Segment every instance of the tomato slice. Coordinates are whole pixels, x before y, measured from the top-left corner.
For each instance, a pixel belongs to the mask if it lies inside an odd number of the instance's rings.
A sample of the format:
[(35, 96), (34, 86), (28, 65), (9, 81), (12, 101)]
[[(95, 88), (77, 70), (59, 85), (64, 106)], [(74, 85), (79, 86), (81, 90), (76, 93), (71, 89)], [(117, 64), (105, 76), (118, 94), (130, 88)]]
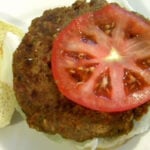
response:
[(59, 33), (53, 44), (52, 55), (52, 67), (53, 75), (59, 90), (65, 96), (72, 101), (83, 106), (94, 110), (108, 112), (115, 112), (128, 110), (136, 107), (150, 100), (150, 23), (142, 17), (126, 10), (115, 4), (110, 4), (95, 12), (91, 12), (78, 17), (74, 20)]

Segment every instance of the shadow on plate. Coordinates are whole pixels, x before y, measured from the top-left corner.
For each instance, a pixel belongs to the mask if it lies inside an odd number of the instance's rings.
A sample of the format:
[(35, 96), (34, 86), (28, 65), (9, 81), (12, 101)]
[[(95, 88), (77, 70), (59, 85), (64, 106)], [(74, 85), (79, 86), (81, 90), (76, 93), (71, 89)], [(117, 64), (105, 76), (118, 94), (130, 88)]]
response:
[[(138, 144), (139, 143), (142, 137), (143, 134), (132, 137), (132, 138), (125, 142), (123, 145), (119, 146), (117, 149), (113, 149), (113, 150), (135, 150), (136, 149), (139, 150), (139, 149), (137, 149), (138, 148)], [(137, 148), (136, 148), (137, 147)]]
[(15, 111), (12, 118), (10, 126), (11, 125), (13, 125), (18, 123), (24, 120), (22, 116), (21, 116), (19, 112)]

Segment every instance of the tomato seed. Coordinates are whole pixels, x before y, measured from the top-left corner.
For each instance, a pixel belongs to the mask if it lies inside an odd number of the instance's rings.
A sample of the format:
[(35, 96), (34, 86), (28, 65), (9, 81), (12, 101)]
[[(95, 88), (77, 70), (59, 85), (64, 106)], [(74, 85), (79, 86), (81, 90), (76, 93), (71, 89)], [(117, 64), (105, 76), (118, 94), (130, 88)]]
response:
[(144, 58), (136, 61), (136, 63), (140, 68), (145, 69), (150, 69), (150, 57), (146, 57), (148, 58)]
[(130, 71), (132, 70), (125, 69), (124, 74), (124, 79), (123, 77), (124, 84), (124, 88), (127, 95), (131, 94), (139, 90), (141, 90), (147, 86), (148, 86), (148, 85), (141, 75), (136, 72)]
[(76, 72), (76, 71), (72, 69), (69, 71), (71, 74), (75, 74)]
[(77, 70), (83, 71), (85, 69), (81, 66), (77, 68), (79, 69)]
[(105, 29), (111, 29), (111, 25), (110, 24), (106, 24), (108, 25), (105, 25)]
[(95, 70), (95, 67), (91, 67), (89, 68), (91, 73), (92, 72)]
[(109, 29), (107, 30), (105, 30), (105, 32), (107, 35), (111, 35), (111, 30)]
[(99, 27), (99, 28), (105, 32), (105, 34), (109, 35), (110, 37), (112, 33), (112, 31), (115, 27), (115, 22), (112, 22), (112, 23), (104, 25), (105, 26)]
[(106, 72), (101, 73), (97, 79), (97, 83), (95, 87), (94, 91), (97, 96), (104, 96), (110, 98), (111, 98), (111, 80), (109, 74), (109, 70), (104, 71)]
[(74, 69), (70, 68), (72, 69), (67, 69), (71, 77), (78, 83), (82, 82), (82, 83), (88, 80), (90, 77), (95, 68), (96, 67), (90, 66), (92, 67), (87, 67), (79, 66), (78, 68)]
[(79, 53), (78, 56), (79, 59), (81, 59), (85, 57), (85, 54), (83, 53)]

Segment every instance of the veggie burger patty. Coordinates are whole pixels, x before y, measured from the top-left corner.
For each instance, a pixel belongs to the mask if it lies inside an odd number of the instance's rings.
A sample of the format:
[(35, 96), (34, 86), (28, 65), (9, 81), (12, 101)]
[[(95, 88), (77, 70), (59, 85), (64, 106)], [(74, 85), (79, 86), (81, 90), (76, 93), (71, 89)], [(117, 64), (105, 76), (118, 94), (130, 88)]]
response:
[(82, 141), (96, 137), (110, 137), (122, 135), (127, 133), (132, 130), (134, 119), (138, 120), (146, 112), (149, 105), (148, 103), (134, 109), (126, 111), (114, 113), (106, 112), (100, 112), (86, 108), (73, 102), (69, 100), (64, 96), (60, 93), (56, 85), (52, 74), (51, 65), (51, 60), (50, 60), (53, 41), (59, 32), (73, 19), (78, 16), (90, 11), (95, 11), (108, 4), (105, 0), (94, 0), (88, 3), (84, 1), (78, 1), (74, 3), (71, 7), (64, 7), (52, 9), (45, 11), (42, 16), (33, 20), (28, 33), (24, 37), (20, 45), (14, 54), (13, 64), (14, 82), (14, 88), (17, 99), (23, 111), (26, 115), (29, 126), (38, 130), (47, 133), (53, 134), (58, 133), (66, 138), (73, 139), (77, 141)]

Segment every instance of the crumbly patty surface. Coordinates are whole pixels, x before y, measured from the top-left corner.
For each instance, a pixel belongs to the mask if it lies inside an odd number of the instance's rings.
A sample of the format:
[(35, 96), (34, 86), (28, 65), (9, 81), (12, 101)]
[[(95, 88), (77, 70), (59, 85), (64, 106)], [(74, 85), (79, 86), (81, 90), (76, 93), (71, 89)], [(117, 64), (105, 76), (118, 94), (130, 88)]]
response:
[(132, 128), (134, 119), (139, 119), (147, 111), (148, 103), (136, 109), (124, 112), (116, 113), (102, 113), (87, 109), (70, 101), (65, 97), (61, 95), (56, 86), (54, 81), (51, 69), (51, 63), (50, 59), (51, 55), (52, 43), (58, 32), (62, 30), (64, 26), (77, 16), (89, 11), (93, 11), (99, 9), (103, 6), (107, 4), (105, 0), (92, 0), (89, 4), (84, 1), (79, 1), (74, 4), (70, 7), (63, 7), (45, 11), (42, 16), (33, 20), (28, 33), (24, 37), (20, 45), (14, 54), (13, 64), (14, 82), (14, 88), (17, 99), (22, 109), (26, 115), (29, 126), (38, 130), (41, 131), (52, 134), (58, 133), (66, 138), (73, 139), (77, 141), (82, 141), (96, 137), (109, 137), (116, 136), (128, 133)]

